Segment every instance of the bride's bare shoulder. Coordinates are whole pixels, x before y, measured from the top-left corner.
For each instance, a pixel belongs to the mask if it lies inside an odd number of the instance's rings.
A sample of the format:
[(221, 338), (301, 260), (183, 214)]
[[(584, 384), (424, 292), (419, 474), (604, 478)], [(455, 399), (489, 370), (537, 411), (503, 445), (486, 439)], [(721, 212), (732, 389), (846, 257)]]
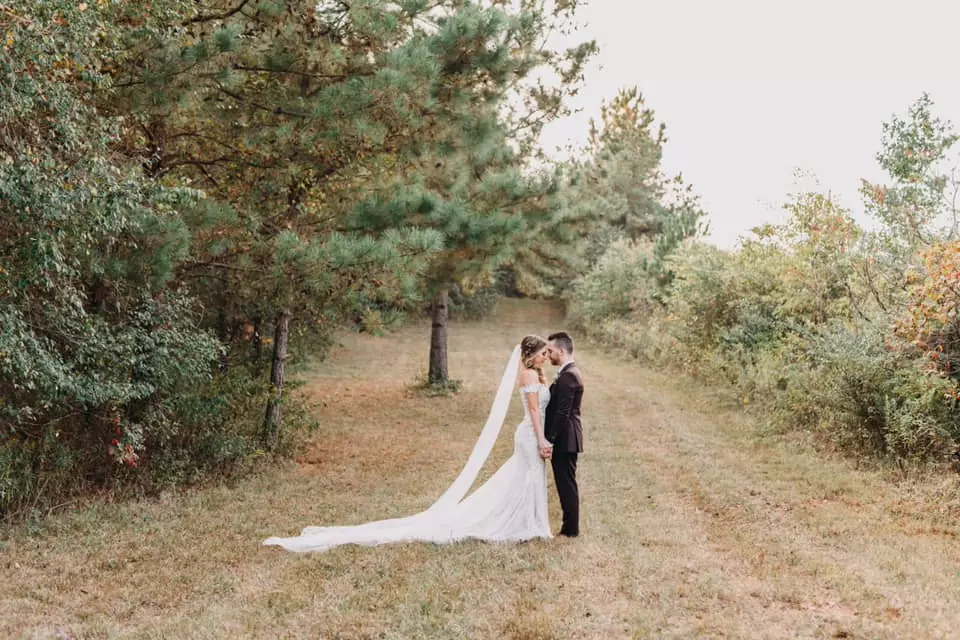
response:
[(539, 383), (539, 378), (537, 372), (534, 370), (523, 367), (518, 377), (518, 386), (524, 387)]

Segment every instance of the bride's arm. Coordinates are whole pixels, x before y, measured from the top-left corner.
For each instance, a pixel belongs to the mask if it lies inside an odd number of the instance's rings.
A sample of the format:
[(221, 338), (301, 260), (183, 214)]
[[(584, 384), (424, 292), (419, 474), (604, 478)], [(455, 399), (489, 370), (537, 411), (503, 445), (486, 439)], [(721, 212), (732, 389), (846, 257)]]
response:
[(539, 399), (539, 378), (537, 372), (528, 369), (521, 372), (520, 377), (520, 381), (521, 390), (531, 386), (535, 386), (535, 391), (526, 391), (522, 394), (527, 406), (533, 428), (539, 445), (544, 446), (547, 442), (545, 438), (544, 428), (540, 414)]

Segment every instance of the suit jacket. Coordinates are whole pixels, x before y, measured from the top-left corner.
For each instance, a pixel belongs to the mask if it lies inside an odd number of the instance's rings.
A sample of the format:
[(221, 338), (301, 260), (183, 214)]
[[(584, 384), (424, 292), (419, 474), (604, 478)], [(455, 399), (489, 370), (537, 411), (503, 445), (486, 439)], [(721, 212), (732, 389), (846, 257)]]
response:
[(583, 438), (580, 412), (584, 387), (583, 380), (574, 362), (564, 369), (550, 388), (550, 400), (545, 410), (544, 425), (546, 439), (553, 444), (555, 452), (578, 453), (583, 451)]

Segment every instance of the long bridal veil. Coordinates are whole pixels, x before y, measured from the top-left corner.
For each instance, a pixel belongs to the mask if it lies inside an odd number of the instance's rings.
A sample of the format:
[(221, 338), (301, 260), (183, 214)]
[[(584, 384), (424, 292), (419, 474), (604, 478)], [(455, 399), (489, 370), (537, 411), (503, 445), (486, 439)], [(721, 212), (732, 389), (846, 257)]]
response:
[(458, 539), (457, 526), (458, 514), (456, 508), (466, 496), (491, 452), (504, 423), (517, 378), (520, 360), (520, 347), (516, 346), (513, 352), (502, 377), (486, 422), (467, 462), (458, 476), (445, 492), (426, 510), (415, 515), (351, 526), (307, 527), (296, 537), (285, 538), (271, 537), (264, 541), (263, 545), (276, 545), (295, 552), (319, 551), (346, 544), (373, 545), (407, 541), (449, 542)]

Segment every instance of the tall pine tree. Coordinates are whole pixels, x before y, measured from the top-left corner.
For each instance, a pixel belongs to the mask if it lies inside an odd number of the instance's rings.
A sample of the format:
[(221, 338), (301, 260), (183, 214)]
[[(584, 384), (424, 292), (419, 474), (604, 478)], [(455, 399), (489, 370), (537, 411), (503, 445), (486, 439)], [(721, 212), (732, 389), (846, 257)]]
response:
[[(344, 215), (371, 192), (405, 204), (411, 197), (390, 188), (393, 176), (414, 171), (424, 176), (445, 158), (443, 146), (471, 131), (481, 132), (490, 122), (475, 122), (471, 110), (484, 78), (469, 67), (491, 57), (481, 37), (456, 35), (459, 27), (491, 20), (495, 29), (502, 12), (465, 3), (450, 3), (450, 16), (437, 18), (440, 9), (419, 3), (253, 3), (248, 6), (175, 2), (151, 5), (152, 14), (144, 18), (142, 8), (127, 7), (139, 27), (130, 34), (139, 44), (122, 64), (120, 85), (127, 89), (124, 111), (130, 121), (126, 152), (143, 157), (147, 172), (158, 180), (174, 180), (204, 187), (211, 202), (191, 224), (196, 233), (195, 258), (183, 274), (215, 304), (221, 338), (231, 340), (248, 321), (262, 328), (270, 318), (275, 332), (272, 382), (279, 396), (292, 309), (297, 309), (305, 326), (318, 322), (336, 323), (390, 288), (405, 297), (424, 259), (455, 235), (452, 229), (403, 222), (372, 232), (363, 226), (344, 222)], [(265, 423), (268, 444), (274, 443), (279, 420), (277, 400), (270, 403)], [(169, 11), (187, 8), (171, 38)], [(446, 203), (436, 209), (453, 220), (464, 215)], [(156, 21), (152, 31), (139, 25)]]
[[(469, 288), (491, 281), (497, 267), (511, 261), (522, 249), (530, 227), (544, 218), (557, 182), (531, 172), (531, 161), (539, 157), (537, 142), (543, 125), (568, 113), (564, 100), (576, 90), (584, 66), (596, 48), (591, 41), (561, 52), (550, 50), (547, 41), (549, 34), (570, 24), (579, 3), (525, 0), (511, 4), (499, 2), (443, 2), (432, 12), (430, 21), (416, 27), (411, 42), (422, 42), (438, 56), (443, 76), (433, 89), (434, 101), (430, 110), (431, 123), (417, 161), (403, 171), (395, 189), (411, 207), (387, 208), (377, 197), (354, 212), (352, 223), (372, 232), (404, 226), (437, 232), (443, 237), (442, 251), (432, 257), (424, 288), (432, 300), (428, 382), (434, 386), (448, 386), (447, 333), (449, 291), (454, 285)], [(543, 82), (542, 75), (552, 71), (552, 83)]]
[(663, 147), (667, 141), (665, 124), (656, 124), (654, 111), (646, 106), (643, 95), (635, 88), (620, 91), (612, 100), (603, 104), (599, 121), (591, 120), (585, 161), (577, 168), (580, 177), (571, 188), (568, 201), (573, 210), (598, 222), (581, 249), (586, 267), (597, 260), (614, 239), (620, 238), (651, 243), (651, 259), (647, 267), (650, 276), (662, 287), (671, 277), (664, 259), (686, 239), (705, 232), (704, 215), (697, 198), (679, 175), (672, 178), (665, 175), (661, 167)]

